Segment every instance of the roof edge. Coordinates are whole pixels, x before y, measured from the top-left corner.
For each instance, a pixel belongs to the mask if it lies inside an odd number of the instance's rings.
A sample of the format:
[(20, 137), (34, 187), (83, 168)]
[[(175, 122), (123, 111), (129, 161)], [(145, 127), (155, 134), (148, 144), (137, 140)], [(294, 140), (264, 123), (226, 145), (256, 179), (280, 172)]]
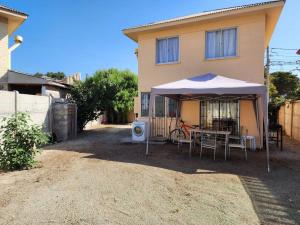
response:
[(152, 23), (126, 28), (122, 30), (123, 34), (135, 41), (137, 41), (137, 40), (129, 35), (132, 33), (136, 33), (149, 30), (162, 28), (165, 27), (193, 22), (203, 21), (203, 20), (221, 17), (231, 15), (233, 12), (238, 11), (245, 11), (258, 8), (262, 8), (263, 9), (267, 7), (268, 8), (273, 7), (280, 6), (285, 4), (286, 0), (272, 0), (274, 1), (269, 1), (239, 6), (223, 8), (209, 11), (203, 11), (203, 12), (175, 18), (171, 19), (164, 20)]
[(0, 10), (2, 10), (15, 15), (20, 16), (27, 18), (29, 15), (25, 13), (14, 9), (1, 4), (0, 6)]

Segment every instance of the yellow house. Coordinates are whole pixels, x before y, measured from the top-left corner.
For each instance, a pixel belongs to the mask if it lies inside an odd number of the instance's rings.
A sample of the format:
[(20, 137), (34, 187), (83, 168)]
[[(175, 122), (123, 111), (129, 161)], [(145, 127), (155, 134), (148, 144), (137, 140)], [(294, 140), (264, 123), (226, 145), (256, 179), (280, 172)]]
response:
[(15, 32), (18, 27), (27, 19), (28, 15), (22, 12), (7, 7), (0, 4), (0, 90), (8, 90), (8, 72), (11, 68), (11, 54), (13, 50), (21, 44), (23, 40), (22, 37), (18, 36), (15, 37), (15, 44), (9, 48), (9, 39), (13, 32)]
[[(149, 93), (152, 87), (203, 74), (211, 73), (240, 80), (261, 84), (265, 84), (266, 80), (264, 76), (264, 62), (265, 50), (268, 46), (274, 30), (284, 5), (284, 0), (266, 2), (215, 10), (134, 27), (123, 30), (123, 33), (138, 44), (138, 96), (135, 100), (135, 111), (140, 119), (147, 118), (149, 111)], [(216, 101), (208, 101), (193, 100), (183, 102), (181, 108), (181, 117), (188, 125), (213, 126), (230, 120), (232, 133), (244, 133), (258, 137), (259, 133), (256, 123), (256, 117), (252, 101), (246, 99), (233, 101), (224, 99)], [(154, 111), (157, 119), (152, 135), (167, 137), (169, 133), (170, 121), (174, 114), (174, 104), (170, 99), (163, 97), (156, 97)]]

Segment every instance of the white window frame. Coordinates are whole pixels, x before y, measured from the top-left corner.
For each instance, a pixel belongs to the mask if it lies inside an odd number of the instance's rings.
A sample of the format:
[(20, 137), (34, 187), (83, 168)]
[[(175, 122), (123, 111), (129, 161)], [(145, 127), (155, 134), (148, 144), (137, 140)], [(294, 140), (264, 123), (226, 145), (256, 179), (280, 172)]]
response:
[[(176, 64), (180, 63), (180, 37), (178, 36), (167, 36), (169, 37), (164, 37), (156, 38), (155, 43), (155, 64), (157, 65), (161, 65)], [(158, 63), (157, 56), (158, 52), (157, 51), (158, 49), (157, 44), (158, 46), (158, 41), (161, 40), (167, 40), (168, 43), (168, 39), (172, 39), (170, 38), (178, 38), (178, 59), (177, 61), (167, 62), (162, 63)]]
[[(208, 61), (210, 60), (225, 59), (230, 59), (239, 57), (239, 44), (238, 46), (239, 40), (239, 31), (238, 27), (228, 27), (224, 28), (211, 30), (206, 30), (204, 36), (205, 34), (204, 41), (205, 39), (204, 55), (204, 59)], [(234, 56), (223, 56), (211, 58), (207, 58), (206, 52), (207, 53), (206, 49), (207, 45), (207, 33), (212, 32), (222, 31), (221, 32), (223, 36), (223, 30), (229, 30), (232, 29), (236, 29), (236, 55)], [(223, 48), (223, 43), (221, 43), (222, 48)], [(223, 38), (220, 39), (223, 40)], [(221, 50), (225, 51), (224, 50), (224, 49)]]

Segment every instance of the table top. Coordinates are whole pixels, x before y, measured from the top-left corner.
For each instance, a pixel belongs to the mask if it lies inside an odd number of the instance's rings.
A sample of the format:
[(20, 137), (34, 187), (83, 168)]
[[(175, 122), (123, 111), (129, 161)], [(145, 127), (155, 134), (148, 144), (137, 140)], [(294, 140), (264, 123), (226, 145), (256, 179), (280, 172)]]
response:
[(213, 133), (227, 135), (231, 134), (231, 131), (215, 131), (211, 130), (199, 129), (189, 129), (190, 132), (198, 133), (202, 133), (215, 134)]

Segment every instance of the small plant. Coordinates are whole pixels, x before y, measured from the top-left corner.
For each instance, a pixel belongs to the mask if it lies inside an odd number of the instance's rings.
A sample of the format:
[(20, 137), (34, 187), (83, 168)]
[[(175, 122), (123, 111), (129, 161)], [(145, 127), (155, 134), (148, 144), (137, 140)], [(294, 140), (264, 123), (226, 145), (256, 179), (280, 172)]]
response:
[(25, 113), (20, 112), (11, 117), (3, 119), (4, 124), (1, 128), (0, 139), (0, 168), (6, 170), (10, 170), (25, 169), (30, 168), (34, 165), (35, 161), (34, 159), (36, 154), (40, 152), (39, 147), (48, 143), (48, 135), (42, 131), (42, 127), (32, 124), (29, 115)]

